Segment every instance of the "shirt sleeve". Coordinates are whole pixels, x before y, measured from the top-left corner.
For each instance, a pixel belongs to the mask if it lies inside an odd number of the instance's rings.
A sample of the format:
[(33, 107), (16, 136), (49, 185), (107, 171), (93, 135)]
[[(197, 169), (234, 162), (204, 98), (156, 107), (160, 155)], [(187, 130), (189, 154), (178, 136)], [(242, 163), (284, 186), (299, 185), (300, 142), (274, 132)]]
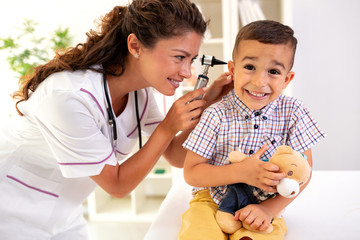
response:
[(80, 177), (98, 175), (102, 170), (105, 164), (116, 165), (116, 160), (111, 143), (107, 137), (102, 133), (99, 120), (95, 118), (97, 109), (78, 95), (72, 92), (62, 91), (55, 91), (44, 98), (38, 105), (35, 110), (35, 118), (58, 163), (64, 177)]
[(289, 137), (288, 142), (291, 147), (296, 151), (303, 152), (307, 150), (323, 138), (325, 137), (325, 133), (320, 129), (319, 125), (316, 121), (310, 114), (307, 108), (300, 102), (300, 104), (293, 115), (292, 120), (291, 126), (289, 133)]
[(198, 124), (197, 125), (190, 134), (185, 142), (184, 141), (183, 147), (194, 152), (199, 155), (208, 159), (209, 159), (213, 156), (214, 150), (216, 146), (216, 141), (219, 129), (220, 123), (220, 118), (218, 114), (210, 107), (210, 108), (205, 109)]

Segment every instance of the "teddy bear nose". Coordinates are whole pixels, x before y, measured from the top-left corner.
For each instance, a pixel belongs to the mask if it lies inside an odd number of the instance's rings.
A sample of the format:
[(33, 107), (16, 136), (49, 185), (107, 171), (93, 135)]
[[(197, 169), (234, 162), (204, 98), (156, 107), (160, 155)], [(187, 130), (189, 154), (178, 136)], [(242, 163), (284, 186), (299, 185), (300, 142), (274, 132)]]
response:
[(288, 178), (285, 178), (280, 181), (280, 184), (277, 185), (277, 189), (278, 193), (284, 197), (289, 198), (295, 197), (299, 192), (300, 188), (298, 183), (296, 180)]

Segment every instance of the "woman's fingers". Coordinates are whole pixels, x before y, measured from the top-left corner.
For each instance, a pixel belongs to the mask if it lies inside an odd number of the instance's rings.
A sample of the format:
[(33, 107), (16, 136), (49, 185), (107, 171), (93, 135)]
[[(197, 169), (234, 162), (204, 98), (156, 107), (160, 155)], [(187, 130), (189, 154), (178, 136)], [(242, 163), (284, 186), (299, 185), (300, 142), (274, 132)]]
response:
[(187, 93), (183, 96), (180, 98), (179, 97), (179, 101), (180, 99), (185, 102), (186, 103), (192, 102), (193, 101), (197, 98), (203, 95), (208, 91), (208, 87), (202, 87), (204, 88), (200, 88)]

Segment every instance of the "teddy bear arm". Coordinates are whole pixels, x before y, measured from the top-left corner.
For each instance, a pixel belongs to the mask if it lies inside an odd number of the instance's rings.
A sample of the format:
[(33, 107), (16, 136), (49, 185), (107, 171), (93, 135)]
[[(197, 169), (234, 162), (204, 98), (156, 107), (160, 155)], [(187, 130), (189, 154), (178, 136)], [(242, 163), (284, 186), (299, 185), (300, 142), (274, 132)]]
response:
[(242, 161), (246, 158), (248, 158), (246, 157), (248, 156), (243, 153), (239, 151), (232, 151), (231, 153), (230, 151), (229, 157), (229, 161), (232, 163), (237, 163)]

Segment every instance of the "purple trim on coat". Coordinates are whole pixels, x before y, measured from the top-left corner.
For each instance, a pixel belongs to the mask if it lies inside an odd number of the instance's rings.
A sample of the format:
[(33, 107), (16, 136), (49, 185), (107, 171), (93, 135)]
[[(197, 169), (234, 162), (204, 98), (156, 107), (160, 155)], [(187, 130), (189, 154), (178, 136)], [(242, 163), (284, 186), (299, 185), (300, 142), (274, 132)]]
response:
[(99, 103), (93, 94), (85, 89), (81, 88), (80, 91), (84, 92), (90, 95), (96, 103), (101, 111), (103, 116), (105, 117), (104, 112)]
[(100, 164), (109, 159), (111, 155), (112, 155), (114, 151), (112, 150), (109, 156), (104, 159), (104, 160), (97, 162), (80, 162), (68, 163), (64, 163), (58, 162), (59, 165), (91, 165)]
[(163, 121), (156, 121), (158, 122), (154, 122), (146, 123), (145, 126), (147, 126), (161, 123)]
[(24, 186), (39, 192), (50, 195), (57, 198), (59, 197), (59, 195), (43, 190), (40, 189), (29, 185), (14, 177), (9, 175), (6, 175), (6, 177), (15, 181), (23, 185)]
[(124, 153), (117, 150), (116, 151), (116, 152), (122, 155), (126, 155), (125, 156), (131, 153)]
[[(145, 89), (146, 95), (146, 99), (144, 108), (140, 117), (140, 123), (143, 117), (148, 104), (148, 94), (147, 89)], [(137, 129), (137, 124), (135, 128), (135, 129), (128, 134), (127, 137), (130, 137)]]

